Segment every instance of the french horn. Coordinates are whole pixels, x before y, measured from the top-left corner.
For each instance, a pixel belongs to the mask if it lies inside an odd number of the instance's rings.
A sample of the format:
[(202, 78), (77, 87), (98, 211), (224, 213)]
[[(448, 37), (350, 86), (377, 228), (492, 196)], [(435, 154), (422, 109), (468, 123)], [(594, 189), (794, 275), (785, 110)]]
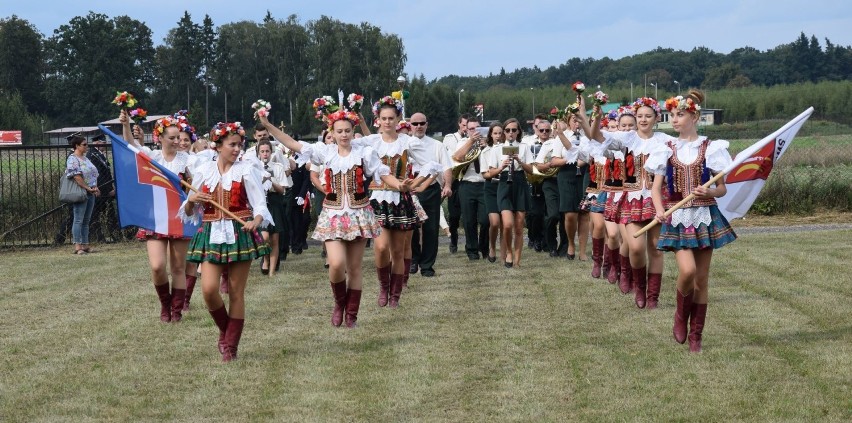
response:
[(478, 160), (482, 150), (480, 143), (475, 143), (466, 154), (463, 161), (454, 164), (452, 168), (453, 178), (457, 180), (462, 180), (465, 172), (466, 172), (470, 165), (474, 160)]

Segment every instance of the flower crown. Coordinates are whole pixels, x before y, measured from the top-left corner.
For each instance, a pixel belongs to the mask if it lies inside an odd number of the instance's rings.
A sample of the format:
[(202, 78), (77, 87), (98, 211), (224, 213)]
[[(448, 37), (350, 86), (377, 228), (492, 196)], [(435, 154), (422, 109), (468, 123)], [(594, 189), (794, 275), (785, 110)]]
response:
[(236, 134), (243, 138), (245, 137), (245, 131), (242, 126), (240, 122), (227, 122), (229, 123), (218, 122), (211, 131), (211, 141), (217, 143), (223, 138), (233, 134)]
[(342, 110), (340, 110), (329, 114), (325, 116), (325, 121), (328, 125), (328, 129), (331, 130), (335, 122), (343, 120), (346, 120), (352, 123), (353, 127), (358, 125), (360, 122), (359, 116), (355, 112)]
[(638, 112), (639, 108), (644, 107), (648, 107), (653, 109), (655, 113), (659, 118), (661, 111), (658, 101), (656, 99), (648, 97), (641, 97), (636, 99), (636, 101), (631, 105), (634, 111)]
[(396, 131), (399, 132), (405, 129), (409, 130), (410, 131), (413, 129), (411, 124), (409, 122), (405, 121), (401, 121), (396, 127)]
[(178, 122), (177, 126), (181, 132), (185, 132), (189, 134), (193, 142), (197, 141), (196, 128), (189, 124), (188, 117), (188, 110), (180, 110), (173, 115), (173, 116)]
[(172, 126), (178, 126), (178, 120), (172, 116), (166, 116), (157, 120), (154, 125), (153, 130), (154, 134), (158, 137), (163, 134), (166, 128)]
[(617, 120), (619, 116), (618, 109), (612, 109), (605, 117), (606, 119), (611, 120)]
[(600, 122), (600, 128), (602, 129), (606, 129), (608, 126), (610, 121), (608, 115), (602, 118)]
[(617, 109), (617, 120), (620, 121), (621, 117), (626, 115), (635, 117), (635, 113), (634, 109), (630, 106), (622, 106)]
[(399, 114), (403, 113), (402, 112), (402, 103), (398, 100), (391, 96), (385, 96), (378, 101), (373, 104), (372, 109), (374, 116), (378, 117), (379, 111), (383, 106), (387, 105), (394, 106)]
[(666, 100), (665, 104), (665, 108), (670, 112), (676, 109), (694, 113), (701, 110), (701, 107), (690, 97), (685, 98), (679, 95), (680, 96), (673, 97)]

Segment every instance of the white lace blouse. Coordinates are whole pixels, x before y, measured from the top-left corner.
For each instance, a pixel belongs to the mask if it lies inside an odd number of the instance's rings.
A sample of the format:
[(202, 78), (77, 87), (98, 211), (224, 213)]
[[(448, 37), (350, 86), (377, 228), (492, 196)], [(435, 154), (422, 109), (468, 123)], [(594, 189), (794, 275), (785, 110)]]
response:
[[(404, 134), (398, 134), (397, 140), (392, 142), (385, 142), (382, 138), (381, 134), (374, 134), (351, 141), (354, 149), (355, 146), (370, 146), (377, 154), (379, 158), (401, 155), (407, 150), (409, 154), (409, 158), (413, 164), (420, 167), (420, 176), (428, 177), (436, 175), (442, 171), (443, 167), (438, 162), (429, 160), (429, 155), (424, 144), (412, 142), (412, 138)], [(371, 195), (371, 200), (375, 200), (379, 202), (385, 201), (391, 204), (399, 204), (400, 198), (400, 193), (392, 190), (385, 190), (373, 189)], [(388, 167), (388, 175), (390, 171)]]

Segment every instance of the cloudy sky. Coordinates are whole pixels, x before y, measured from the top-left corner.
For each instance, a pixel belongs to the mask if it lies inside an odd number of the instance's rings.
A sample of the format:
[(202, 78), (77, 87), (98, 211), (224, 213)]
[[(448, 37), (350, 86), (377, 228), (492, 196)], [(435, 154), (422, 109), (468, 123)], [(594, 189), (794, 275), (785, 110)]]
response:
[(463, 75), (480, 75), (536, 65), (543, 68), (563, 63), (572, 57), (620, 58), (660, 47), (688, 50), (702, 45), (718, 52), (727, 53), (738, 47), (749, 46), (763, 50), (795, 40), (801, 32), (816, 35), (822, 46), (826, 37), (838, 45), (852, 45), (852, 2), (817, 0), (774, 1), (734, 0), (663, 2), (609, 2), (538, 0), (506, 0), (474, 1), (456, 0), (362, 1), (186, 0), (182, 1), (148, 0), (138, 2), (106, 0), (77, 1), (57, 0), (28, 1), (1, 0), (0, 17), (15, 15), (31, 22), (46, 36), (75, 16), (87, 14), (90, 10), (111, 16), (127, 15), (146, 23), (154, 31), (154, 43), (158, 45), (187, 9), (197, 23), (208, 13), (216, 25), (243, 20), (261, 21), (268, 9), (279, 20), (296, 13), (302, 23), (325, 15), (349, 23), (368, 22), (403, 38), (408, 59), (405, 70), (410, 74), (425, 74), (429, 80), (450, 74)]

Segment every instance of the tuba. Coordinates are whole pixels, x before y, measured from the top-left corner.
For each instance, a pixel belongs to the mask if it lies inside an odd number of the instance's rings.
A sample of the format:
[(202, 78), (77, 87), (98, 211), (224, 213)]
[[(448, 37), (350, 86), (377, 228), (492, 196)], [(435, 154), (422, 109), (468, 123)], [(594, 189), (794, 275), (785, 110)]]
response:
[(478, 159), (481, 153), (482, 149), (480, 142), (476, 142), (470, 149), (466, 154), (462, 162), (455, 163), (452, 168), (453, 178), (457, 180), (462, 180), (465, 173), (469, 167), (471, 163)]

